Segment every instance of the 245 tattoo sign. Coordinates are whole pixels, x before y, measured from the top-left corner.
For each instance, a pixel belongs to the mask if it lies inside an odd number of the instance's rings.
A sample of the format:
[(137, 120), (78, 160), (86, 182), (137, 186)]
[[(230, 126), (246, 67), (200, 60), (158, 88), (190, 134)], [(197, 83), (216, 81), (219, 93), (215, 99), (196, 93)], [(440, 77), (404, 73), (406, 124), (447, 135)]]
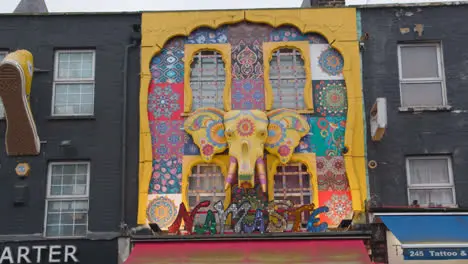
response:
[(463, 259), (468, 259), (468, 248), (407, 248), (403, 250), (405, 260), (440, 260)]

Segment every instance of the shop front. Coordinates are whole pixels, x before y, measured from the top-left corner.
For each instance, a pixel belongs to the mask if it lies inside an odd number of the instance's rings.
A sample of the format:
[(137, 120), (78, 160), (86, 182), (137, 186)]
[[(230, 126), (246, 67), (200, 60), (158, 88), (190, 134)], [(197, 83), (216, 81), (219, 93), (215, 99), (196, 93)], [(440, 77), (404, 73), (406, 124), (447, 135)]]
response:
[(119, 263), (118, 250), (118, 239), (106, 240), (74, 239), (48, 239), (46, 240), (22, 241), (6, 241), (0, 242), (0, 264), (21, 264), (38, 263), (42, 264), (57, 263), (75, 263), (98, 264), (115, 264)]
[(367, 236), (356, 233), (340, 237), (326, 236), (319, 237), (303, 236), (286, 238), (282, 237), (266, 237), (234, 238), (188, 239), (176, 241), (156, 239), (148, 240), (136, 239), (130, 256), (124, 264), (172, 263), (202, 263), (206, 264), (235, 263), (269, 264), (274, 263), (293, 263), (297, 264), (304, 263), (325, 264), (329, 263), (340, 264), (370, 264), (368, 253), (363, 241)]
[(431, 262), (438, 263), (466, 263), (468, 260), (468, 212), (464, 212), (457, 209), (447, 209), (446, 213), (439, 209), (431, 210), (423, 210), (416, 212), (390, 212), (374, 213), (375, 220), (384, 223), (388, 229), (387, 234), (387, 246), (389, 259), (390, 263), (410, 263), (414, 264)]

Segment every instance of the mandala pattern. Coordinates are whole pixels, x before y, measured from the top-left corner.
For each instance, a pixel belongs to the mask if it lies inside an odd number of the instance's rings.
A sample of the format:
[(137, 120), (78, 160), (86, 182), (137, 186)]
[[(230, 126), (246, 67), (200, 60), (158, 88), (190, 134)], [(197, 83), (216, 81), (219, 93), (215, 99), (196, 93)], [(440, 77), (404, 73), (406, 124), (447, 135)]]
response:
[(240, 120), (239, 121), (237, 124), (237, 131), (241, 137), (248, 137), (252, 135), (255, 130), (255, 125), (253, 121), (251, 119), (247, 118), (244, 118)]
[(319, 34), (314, 33), (310, 33), (305, 35), (300, 32), (297, 28), (289, 26), (283, 26), (278, 28), (277, 28), (272, 31), (270, 37), (270, 41), (276, 42), (299, 41), (304, 41), (308, 40), (311, 44), (326, 44), (328, 43), (326, 39), (322, 36)]
[(183, 60), (184, 54), (184, 38), (175, 38), (168, 43), (161, 51), (161, 52), (152, 59), (150, 68), (152, 75), (154, 83), (182, 83), (184, 76), (184, 64)]
[(232, 94), (231, 98), (232, 104), (232, 108), (235, 110), (243, 110), (258, 109), (262, 110), (265, 108), (264, 85), (263, 79), (257, 79), (259, 80), (251, 79), (245, 79), (243, 80), (234, 80), (232, 86)]
[(207, 137), (208, 142), (212, 143), (217, 147), (221, 148), (225, 146), (227, 142), (225, 137), (224, 134), (224, 126), (222, 121), (215, 121), (217, 122), (212, 122), (208, 125), (207, 130), (208, 130)]
[(346, 114), (347, 108), (347, 97), (345, 83), (344, 81), (313, 81), (314, 91), (314, 105), (316, 109), (316, 112), (320, 113), (323, 116), (342, 116)]
[(325, 214), (327, 219), (323, 219), (328, 222), (330, 226), (334, 227), (338, 226), (343, 219), (348, 219), (352, 217), (353, 212), (351, 196), (349, 192), (333, 192), (330, 191), (326, 192), (320, 192), (319, 196), (320, 204), (329, 207), (329, 212)]
[(286, 128), (280, 122), (274, 121), (270, 121), (269, 125), (268, 126), (268, 136), (265, 145), (265, 147), (272, 148), (278, 147), (280, 143), (283, 142), (284, 138), (286, 135)]
[(242, 40), (239, 44), (232, 49), (232, 73), (233, 79), (241, 80), (246, 79), (259, 79), (263, 78), (263, 52), (259, 42), (255, 41), (253, 45), (246, 45)]
[(183, 84), (157, 84), (152, 82), (149, 89), (148, 100), (148, 104), (149, 120), (154, 120), (182, 119), (181, 114), (182, 114), (183, 98)]
[(160, 159), (158, 158), (167, 159), (173, 157), (178, 157), (182, 155), (184, 151), (184, 133), (181, 129), (183, 126), (183, 120), (172, 120), (168, 121), (150, 121), (150, 128), (152, 140), (153, 159)]
[(318, 187), (320, 191), (345, 191), (349, 190), (349, 185), (348, 180), (346, 175), (344, 159), (342, 156), (330, 156), (326, 157), (317, 157), (317, 163)]
[(227, 37), (227, 30), (226, 25), (215, 30), (214, 29), (206, 28), (200, 28), (192, 32), (188, 38), (187, 41), (188, 44), (218, 44), (227, 43), (228, 38)]
[(345, 117), (317, 117), (309, 116), (308, 121), (311, 128), (309, 134), (309, 143), (311, 146), (312, 152), (319, 156), (342, 156), (342, 152), (344, 147), (344, 139), (345, 133), (346, 121)]
[(182, 157), (173, 157), (168, 159), (160, 159), (157, 161), (153, 161), (153, 168), (152, 177), (150, 181), (149, 194), (174, 194), (181, 193), (182, 166)]
[(172, 224), (172, 222), (176, 219), (177, 215), (177, 209), (173, 201), (161, 195), (160, 197), (153, 199), (149, 204), (147, 208), (147, 218), (150, 223), (156, 223), (161, 228), (165, 228)]
[(262, 46), (264, 41), (269, 41), (270, 32), (272, 28), (265, 25), (257, 25), (249, 23), (240, 23), (235, 25), (229, 26), (228, 30), (229, 40), (232, 46), (232, 71), (233, 81), (238, 80), (250, 79), (253, 80), (263, 80), (263, 51)]
[(193, 139), (188, 133), (184, 132), (184, 155), (200, 155), (200, 152), (198, 146), (194, 143)]
[(341, 74), (343, 69), (344, 61), (342, 56), (337, 50), (332, 48), (328, 48), (320, 54), (320, 57), (318, 58), (318, 62), (321, 69), (326, 73), (333, 76), (337, 76)]

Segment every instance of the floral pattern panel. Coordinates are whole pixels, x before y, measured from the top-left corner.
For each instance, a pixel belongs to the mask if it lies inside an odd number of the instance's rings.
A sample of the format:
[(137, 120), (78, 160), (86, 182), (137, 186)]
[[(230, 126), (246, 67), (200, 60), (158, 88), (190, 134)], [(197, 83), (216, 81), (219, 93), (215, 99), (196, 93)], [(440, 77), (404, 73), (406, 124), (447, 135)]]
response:
[[(196, 29), (187, 37), (177, 37), (169, 40), (157, 55), (152, 58), (150, 67), (152, 78), (148, 88), (148, 117), (152, 140), (153, 168), (152, 175), (148, 189), (148, 221), (153, 222), (160, 222), (163, 227), (167, 227), (174, 219), (182, 199), (181, 191), (182, 181), (182, 164), (183, 156), (200, 155), (200, 150), (194, 142), (192, 137), (183, 131), (184, 83), (184, 44), (231, 44), (231, 69), (227, 69), (232, 73), (231, 102), (232, 108), (245, 110), (254, 109), (264, 110), (265, 106), (263, 42), (308, 41), (310, 46), (310, 62), (313, 93), (314, 113), (305, 115), (311, 130), (301, 139), (299, 145), (295, 148), (294, 153), (316, 153), (316, 159), (319, 196), (319, 205), (329, 207), (329, 213), (320, 217), (332, 227), (338, 226), (341, 220), (352, 216), (352, 201), (343, 152), (346, 128), (348, 105), (347, 90), (343, 75), (344, 61), (343, 57), (339, 52), (329, 45), (327, 39), (316, 33), (302, 34), (299, 29), (291, 26), (283, 26), (275, 28), (265, 24), (241, 23), (222, 26), (216, 29), (204, 27)], [(232, 203), (247, 200), (258, 205), (263, 208), (268, 201), (257, 185), (255, 189), (245, 190), (233, 185), (232, 192)]]

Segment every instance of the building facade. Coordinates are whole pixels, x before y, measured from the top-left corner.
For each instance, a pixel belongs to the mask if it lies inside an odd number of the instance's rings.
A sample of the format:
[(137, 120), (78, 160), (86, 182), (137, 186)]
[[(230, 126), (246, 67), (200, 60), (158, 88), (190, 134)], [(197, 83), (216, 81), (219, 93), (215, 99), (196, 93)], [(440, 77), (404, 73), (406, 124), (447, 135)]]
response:
[[(122, 156), (122, 151), (137, 153), (137, 148), (125, 143), (125, 138), (138, 138), (138, 117), (139, 57), (140, 44), (134, 32), (140, 25), (140, 14), (77, 14), (73, 15), (55, 14), (28, 15), (7, 14), (0, 16), (0, 54), (4, 60), (0, 67), (0, 95), (5, 102), (2, 108), (0, 126), (0, 141), (4, 142), (0, 156), (0, 192), (2, 196), (0, 208), (3, 215), (0, 219), (0, 263), (119, 263), (119, 238), (129, 218), (126, 214), (126, 205), (122, 199), (127, 191), (124, 187), (133, 183), (122, 181), (129, 174), (137, 175), (137, 155)], [(124, 132), (121, 124), (129, 124), (129, 129)]]
[[(364, 145), (364, 123), (356, 9), (329, 9), (258, 10), (142, 13), (142, 39), (140, 105), (140, 155), (138, 210), (138, 224), (150, 226), (159, 236), (133, 236), (134, 247), (127, 263), (144, 263), (152, 258), (180, 263), (193, 258), (205, 263), (233, 257), (232, 261), (255, 263), (273, 258), (286, 260), (292, 256), (287, 252), (272, 252), (271, 247), (296, 249), (298, 261), (336, 261), (370, 263), (363, 241), (369, 235), (361, 230), (352, 230), (349, 224), (363, 212), (367, 191)], [(328, 246), (334, 247), (348, 242), (339, 253), (332, 254)], [(247, 242), (252, 238), (262, 240), (269, 236), (269, 241)], [(229, 251), (234, 242), (238, 245), (237, 252)], [(289, 243), (278, 239), (286, 237), (293, 238)], [(345, 240), (336, 242), (336, 236)], [(311, 247), (316, 248), (311, 256)], [(205, 240), (216, 239), (216, 243)]]
[[(465, 71), (468, 55), (464, 47), (467, 31), (462, 25), (466, 18), (467, 5), (459, 3), (440, 3), (430, 6), (382, 6), (364, 7), (360, 9), (362, 36), (363, 87), (368, 124), (367, 151), (370, 194), (369, 206), (373, 221), (383, 223), (389, 231), (383, 230), (383, 237), (387, 233), (389, 263), (402, 263), (411, 259), (410, 263), (425, 263), (429, 260), (438, 261), (452, 259), (449, 263), (465, 263), (467, 258), (468, 232), (460, 223), (468, 221), (466, 210), (468, 197), (464, 190), (468, 187), (465, 172), (467, 164), (468, 146), (463, 140), (468, 136), (466, 106), (467, 80)], [(437, 229), (429, 232), (431, 223), (436, 223)]]

